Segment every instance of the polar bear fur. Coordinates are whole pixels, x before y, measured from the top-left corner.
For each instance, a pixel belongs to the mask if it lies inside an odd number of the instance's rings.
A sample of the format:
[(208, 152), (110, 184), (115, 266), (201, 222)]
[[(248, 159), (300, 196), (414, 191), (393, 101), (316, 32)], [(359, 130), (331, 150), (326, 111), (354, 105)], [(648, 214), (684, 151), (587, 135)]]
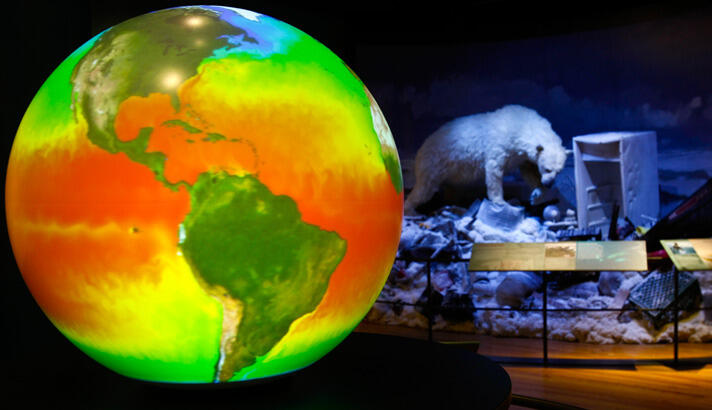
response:
[(416, 207), (428, 201), (443, 183), (460, 184), (470, 184), (484, 177), (488, 199), (498, 204), (504, 202), (502, 180), (504, 174), (518, 167), (524, 180), (533, 187), (532, 202), (541, 192), (541, 186), (550, 186), (564, 165), (567, 153), (559, 136), (553, 131), (549, 122), (532, 109), (517, 105), (508, 105), (494, 111), (457, 118), (445, 124), (427, 138), (417, 153), (415, 164), (415, 185), (405, 203), (405, 213), (413, 214)]

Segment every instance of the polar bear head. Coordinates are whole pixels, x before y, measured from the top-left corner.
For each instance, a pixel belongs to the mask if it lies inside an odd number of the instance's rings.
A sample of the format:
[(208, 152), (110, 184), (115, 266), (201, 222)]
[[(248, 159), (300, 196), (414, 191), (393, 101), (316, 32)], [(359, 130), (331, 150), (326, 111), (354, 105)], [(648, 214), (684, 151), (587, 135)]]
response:
[(567, 152), (562, 143), (561, 139), (552, 128), (550, 122), (535, 111), (526, 107), (516, 106), (514, 107), (507, 107), (511, 112), (516, 113), (516, 117), (520, 127), (519, 142), (526, 148), (528, 155), (530, 161), (537, 165), (538, 170), (541, 176), (541, 183), (545, 186), (549, 186), (553, 183), (556, 176), (564, 167), (567, 155)]
[(564, 166), (567, 154), (560, 142), (558, 145), (542, 144), (538, 144), (536, 147), (537, 153), (536, 162), (541, 178), (541, 184), (548, 187), (553, 184), (555, 178)]

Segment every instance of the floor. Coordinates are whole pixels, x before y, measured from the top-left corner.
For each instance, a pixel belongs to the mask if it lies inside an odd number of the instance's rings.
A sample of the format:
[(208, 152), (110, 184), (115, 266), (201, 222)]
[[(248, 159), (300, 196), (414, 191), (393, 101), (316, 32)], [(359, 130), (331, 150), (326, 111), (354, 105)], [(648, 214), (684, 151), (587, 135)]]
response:
[[(630, 366), (620, 368), (600, 367), (590, 368), (533, 365), (503, 364), (512, 381), (514, 398), (512, 409), (536, 408), (568, 408), (605, 409), (712, 409), (712, 365), (676, 370), (661, 363), (672, 356), (672, 345), (611, 345), (605, 346), (549, 341), (549, 358), (582, 358), (629, 359)], [(433, 335), (433, 340), (456, 342), (478, 341), (477, 352), (487, 356), (537, 358), (542, 356), (541, 341), (526, 339), (485, 337), (461, 333), (435, 331)], [(355, 331), (390, 334), (425, 339), (429, 338), (427, 330), (362, 323)], [(708, 344), (680, 344), (680, 357), (693, 357), (712, 356), (712, 346)], [(552, 402), (535, 405), (516, 397), (541, 399)]]
[[(664, 366), (646, 365), (629, 370), (611, 369), (583, 369), (504, 366), (512, 381), (514, 394), (545, 399), (574, 406), (590, 409), (712, 409), (712, 364), (701, 369), (683, 370), (674, 370)], [(516, 409), (527, 407), (511, 406)]]

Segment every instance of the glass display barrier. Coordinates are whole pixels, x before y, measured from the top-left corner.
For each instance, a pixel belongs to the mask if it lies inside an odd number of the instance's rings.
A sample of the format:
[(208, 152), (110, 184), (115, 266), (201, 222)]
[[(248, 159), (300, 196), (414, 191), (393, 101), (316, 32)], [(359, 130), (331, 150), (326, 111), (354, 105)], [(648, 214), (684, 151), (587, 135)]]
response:
[[(685, 363), (712, 362), (712, 352), (706, 342), (693, 336), (680, 339), (680, 335), (701, 320), (709, 321), (712, 311), (712, 304), (700, 292), (700, 281), (707, 280), (712, 244), (712, 239), (661, 240), (671, 258), (665, 262), (675, 265), (670, 269), (660, 267), (660, 260), (648, 257), (645, 241), (572, 241), (552, 243), (475, 243), (470, 258), (422, 258), (400, 258), (396, 261), (411, 270), (414, 263), (420, 265), (425, 274), (414, 293), (421, 295), (410, 303), (383, 292), (375, 305), (390, 305), (396, 314), (413, 309), (426, 319), (424, 323), (406, 323), (408, 335), (440, 341), (470, 342), (478, 345), (479, 352), (502, 362), (577, 365), (621, 365), (666, 362), (676, 366)], [(454, 295), (438, 293), (439, 283), (455, 265), (468, 270), (469, 286), (476, 287), (479, 275), (502, 275), (535, 278), (533, 297), (519, 306), (503, 305), (507, 300), (499, 300), (500, 306), (458, 303)], [(604, 283), (619, 277), (628, 280), (635, 277), (635, 285), (622, 287), (604, 297), (596, 296), (593, 304), (581, 302), (590, 286), (598, 296)], [(497, 336), (487, 334), (491, 329), (476, 328), (486, 322), (483, 318), (506, 318), (513, 325), (507, 334), (505, 319)], [(584, 333), (580, 327), (596, 327), (596, 332)], [(593, 281), (585, 282), (595, 276), (600, 279), (597, 286)], [(512, 281), (514, 287), (522, 285)], [(466, 315), (469, 322), (462, 320)]]

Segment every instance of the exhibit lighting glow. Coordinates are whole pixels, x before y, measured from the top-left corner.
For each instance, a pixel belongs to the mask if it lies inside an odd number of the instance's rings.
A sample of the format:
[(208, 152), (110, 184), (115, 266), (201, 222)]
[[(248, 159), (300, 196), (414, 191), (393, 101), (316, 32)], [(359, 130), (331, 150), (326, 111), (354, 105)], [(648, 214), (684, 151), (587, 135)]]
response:
[(206, 24), (206, 20), (204, 18), (197, 16), (192, 16), (185, 19), (185, 22), (187, 26), (195, 28), (198, 27), (202, 26)]
[(173, 89), (177, 87), (182, 81), (183, 77), (179, 73), (175, 72), (168, 72), (161, 77), (162, 79), (161, 81), (164, 88), (169, 89)]

